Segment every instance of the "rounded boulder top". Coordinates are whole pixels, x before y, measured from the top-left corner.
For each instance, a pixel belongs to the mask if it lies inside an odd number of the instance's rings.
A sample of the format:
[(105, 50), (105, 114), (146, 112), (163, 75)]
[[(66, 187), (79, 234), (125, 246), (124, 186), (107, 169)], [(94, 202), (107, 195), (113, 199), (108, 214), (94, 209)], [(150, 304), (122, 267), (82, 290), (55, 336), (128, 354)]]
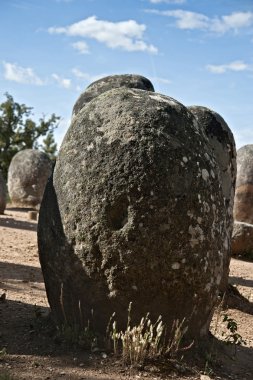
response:
[(139, 89), (154, 92), (154, 87), (150, 80), (144, 77), (139, 75), (129, 74), (123, 74), (121, 75), (114, 75), (105, 77), (98, 80), (90, 84), (86, 89), (79, 97), (76, 102), (74, 106), (72, 115), (74, 116), (88, 103), (93, 99), (103, 93), (114, 88), (118, 88), (123, 87), (128, 88)]
[(52, 163), (47, 154), (38, 150), (26, 149), (17, 153), (12, 159), (8, 172), (8, 189), (11, 200), (13, 204), (19, 207), (35, 207), (41, 203), (46, 183), (52, 171)]

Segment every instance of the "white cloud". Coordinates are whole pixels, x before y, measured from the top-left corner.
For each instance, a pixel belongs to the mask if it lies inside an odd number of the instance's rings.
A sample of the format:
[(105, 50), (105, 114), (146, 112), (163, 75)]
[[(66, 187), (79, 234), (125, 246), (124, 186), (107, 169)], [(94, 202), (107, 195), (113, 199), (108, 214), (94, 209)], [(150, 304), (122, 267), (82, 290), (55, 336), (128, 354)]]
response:
[(89, 82), (93, 82), (97, 80), (107, 76), (111, 74), (101, 73), (103, 74), (94, 75), (88, 74), (90, 73), (83, 72), (79, 69), (77, 68), (73, 68), (72, 71), (76, 78)]
[(91, 79), (91, 75), (87, 73), (83, 72), (80, 69), (74, 68), (73, 67), (72, 72), (78, 79), (82, 79), (88, 81)]
[(168, 78), (156, 77), (150, 77), (150, 79), (152, 82), (156, 82), (161, 84), (165, 84), (166, 85), (171, 84), (171, 80), (167, 79)]
[(65, 34), (69, 36), (75, 36), (94, 39), (99, 42), (104, 44), (110, 48), (114, 49), (116, 48), (120, 48), (127, 51), (146, 51), (152, 53), (157, 53), (157, 49), (154, 45), (146, 43), (143, 39), (143, 35), (146, 29), (145, 24), (138, 24), (136, 21), (132, 20), (117, 22), (112, 22), (104, 20), (98, 20), (95, 15), (83, 20), (65, 27), (52, 27), (48, 29), (49, 33), (54, 34)]
[(228, 71), (234, 71), (238, 72), (242, 71), (251, 70), (253, 69), (247, 64), (242, 61), (234, 61), (232, 62), (227, 64), (219, 65), (212, 65), (210, 64), (206, 66), (206, 69), (210, 72), (216, 74), (222, 74)]
[(32, 68), (29, 67), (25, 68), (16, 64), (16, 63), (3, 62), (4, 70), (4, 78), (7, 80), (13, 81), (24, 84), (41, 85), (45, 85), (44, 81), (35, 74)]
[[(235, 12), (229, 15), (222, 16), (220, 24), (219, 22), (218, 24), (221, 29), (217, 31), (225, 32), (230, 29), (237, 30), (241, 28), (243, 28), (250, 27), (253, 23), (253, 12)], [(214, 21), (214, 26), (215, 28), (216, 24)]]
[(177, 19), (177, 26), (181, 29), (204, 29), (208, 27), (208, 21), (209, 21), (208, 17), (202, 14), (194, 12), (181, 10), (175, 10), (173, 11), (167, 11), (167, 15), (173, 17)]
[(182, 4), (186, 2), (186, 0), (148, 0), (151, 2), (149, 3), (157, 4), (161, 3), (172, 4)]
[(90, 53), (89, 48), (86, 42), (82, 41), (78, 41), (74, 43), (73, 42), (72, 47), (77, 50), (78, 50), (80, 54), (88, 54)]
[(54, 73), (53, 75), (52, 73), (52, 78), (62, 87), (68, 89), (71, 87), (71, 80), (69, 79), (60, 77), (59, 75)]
[(240, 28), (241, 29), (249, 27), (253, 25), (253, 12), (234, 12), (230, 14), (212, 18), (200, 13), (182, 10), (181, 9), (173, 10), (162, 11), (154, 9), (146, 10), (146, 12), (174, 18), (176, 19), (176, 26), (180, 29), (199, 29), (208, 31), (216, 33), (224, 33), (230, 31), (238, 32)]

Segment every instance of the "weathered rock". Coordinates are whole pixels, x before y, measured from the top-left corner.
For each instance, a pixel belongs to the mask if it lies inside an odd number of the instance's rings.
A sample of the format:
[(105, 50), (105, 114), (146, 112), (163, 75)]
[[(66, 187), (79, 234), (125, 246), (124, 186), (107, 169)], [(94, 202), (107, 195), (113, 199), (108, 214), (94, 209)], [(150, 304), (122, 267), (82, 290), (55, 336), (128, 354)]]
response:
[(224, 217), (226, 225), (226, 232), (225, 245), (227, 248), (227, 254), (223, 255), (224, 261), (224, 275), (221, 284), (221, 290), (222, 292), (226, 291), (228, 279), (231, 253), (231, 243), (233, 227), (233, 211), (235, 187), (236, 175), (236, 149), (233, 135), (230, 129), (222, 117), (212, 110), (205, 107), (197, 106), (192, 106), (188, 108), (195, 116), (199, 124), (204, 130), (208, 138), (211, 148), (219, 166), (220, 178), (225, 205), (225, 210)]
[(232, 255), (237, 256), (243, 256), (249, 254), (253, 255), (253, 225), (248, 223), (240, 222), (236, 222), (235, 220), (232, 239)]
[(52, 171), (52, 164), (46, 153), (36, 150), (30, 149), (26, 149), (17, 153), (13, 158), (9, 167), (8, 174), (8, 185), (9, 195), (13, 204), (19, 207), (34, 207), (40, 204), (42, 199), (47, 180)]
[(0, 214), (3, 214), (5, 210), (6, 206), (6, 185), (0, 169)]
[(207, 333), (223, 273), (224, 255), (227, 255), (226, 238), (225, 208), (219, 176), (219, 168), (207, 138), (191, 112), (176, 100), (166, 96), (137, 89), (120, 88), (107, 91), (91, 100), (74, 118), (62, 144), (53, 175), (47, 185), (40, 210), (38, 230), (39, 254), (49, 302), (54, 316), (58, 324), (65, 323), (82, 327), (90, 321), (96, 330), (104, 333), (110, 317), (115, 310), (119, 328), (126, 327), (128, 304), (133, 301), (132, 324), (137, 322), (149, 311), (153, 320), (161, 314), (169, 329), (175, 319), (189, 318), (188, 335), (196, 337)]
[(146, 78), (142, 76), (138, 75), (127, 74), (119, 75), (108, 76), (100, 79), (90, 84), (84, 92), (80, 95), (73, 108), (73, 117), (88, 103), (94, 98), (103, 93), (114, 88), (126, 87), (127, 88), (140, 89), (154, 92), (154, 88), (151, 82)]
[(237, 173), (236, 186), (234, 206), (234, 220), (252, 224), (253, 224), (253, 145), (245, 145), (238, 150), (237, 155)]

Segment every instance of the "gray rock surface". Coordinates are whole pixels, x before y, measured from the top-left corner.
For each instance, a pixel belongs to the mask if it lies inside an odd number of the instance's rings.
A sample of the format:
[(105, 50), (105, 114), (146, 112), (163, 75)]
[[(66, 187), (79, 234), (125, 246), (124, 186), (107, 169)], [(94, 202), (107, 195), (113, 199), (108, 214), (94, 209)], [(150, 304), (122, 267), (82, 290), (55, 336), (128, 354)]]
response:
[(5, 210), (6, 206), (6, 186), (4, 178), (3, 178), (1, 170), (0, 171), (0, 214), (3, 214)]
[(115, 310), (119, 328), (126, 327), (128, 302), (133, 301), (132, 323), (137, 323), (149, 310), (152, 320), (162, 315), (169, 329), (175, 319), (190, 318), (188, 334), (196, 338), (207, 333), (223, 274), (224, 255), (227, 255), (226, 236), (225, 209), (218, 165), (203, 129), (198, 124), (192, 113), (180, 103), (170, 97), (137, 89), (118, 88), (104, 92), (89, 102), (74, 118), (62, 144), (53, 175), (47, 185), (41, 205), (38, 228), (39, 253), (49, 302), (54, 316), (58, 324), (65, 323), (81, 327), (86, 326), (89, 320), (97, 331), (104, 333), (110, 317)]
[(247, 223), (253, 224), (253, 144), (249, 145), (246, 145), (240, 148), (237, 152), (237, 173), (236, 186), (234, 206), (234, 216), (235, 220)]
[(195, 116), (199, 124), (204, 130), (208, 138), (211, 148), (219, 166), (220, 178), (225, 205), (225, 212), (224, 216), (226, 224), (226, 238), (225, 243), (227, 247), (227, 254), (223, 256), (224, 258), (224, 276), (221, 285), (221, 290), (222, 292), (226, 291), (228, 278), (231, 253), (231, 242), (233, 227), (233, 213), (234, 199), (236, 175), (236, 149), (233, 135), (230, 129), (222, 117), (217, 113), (205, 107), (197, 106), (192, 106), (188, 108)]
[(140, 89), (154, 92), (154, 88), (152, 84), (148, 79), (144, 77), (139, 75), (127, 74), (118, 75), (108, 76), (100, 79), (90, 84), (87, 88), (79, 97), (76, 102), (74, 106), (72, 115), (73, 117), (88, 103), (94, 98), (103, 93), (114, 88), (118, 88), (122, 87)]
[(52, 171), (52, 163), (46, 154), (40, 151), (31, 149), (26, 149), (17, 153), (13, 158), (9, 167), (8, 174), (8, 189), (12, 204), (21, 207), (37, 207), (41, 202), (48, 177), (49, 177)]
[(235, 256), (243, 256), (249, 254), (253, 255), (253, 225), (248, 223), (240, 222), (235, 222), (234, 225), (232, 240), (232, 255)]

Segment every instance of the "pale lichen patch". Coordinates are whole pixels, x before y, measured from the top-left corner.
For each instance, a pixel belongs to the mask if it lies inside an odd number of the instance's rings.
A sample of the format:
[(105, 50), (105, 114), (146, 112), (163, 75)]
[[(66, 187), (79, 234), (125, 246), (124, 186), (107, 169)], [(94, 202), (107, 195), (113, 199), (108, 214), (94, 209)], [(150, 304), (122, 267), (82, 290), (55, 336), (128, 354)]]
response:
[(203, 180), (207, 181), (209, 178), (209, 174), (207, 170), (206, 169), (202, 169), (201, 173), (202, 175)]
[(190, 243), (190, 244), (192, 248), (204, 241), (205, 237), (204, 238), (204, 233), (200, 226), (197, 224), (194, 228), (191, 224), (189, 227), (188, 231), (191, 236)]
[(180, 104), (174, 100), (172, 100), (172, 99), (168, 97), (162, 96), (159, 94), (149, 94), (149, 96), (150, 98), (158, 101), (167, 103), (172, 106), (174, 107), (176, 106), (178, 107), (179, 105), (181, 109), (181, 107)]
[(93, 141), (92, 143), (88, 145), (86, 149), (88, 150), (86, 151), (90, 151), (95, 148), (94, 147)]
[(171, 269), (178, 270), (180, 267), (180, 263), (176, 262), (174, 263), (173, 263), (171, 267), (173, 268)]

